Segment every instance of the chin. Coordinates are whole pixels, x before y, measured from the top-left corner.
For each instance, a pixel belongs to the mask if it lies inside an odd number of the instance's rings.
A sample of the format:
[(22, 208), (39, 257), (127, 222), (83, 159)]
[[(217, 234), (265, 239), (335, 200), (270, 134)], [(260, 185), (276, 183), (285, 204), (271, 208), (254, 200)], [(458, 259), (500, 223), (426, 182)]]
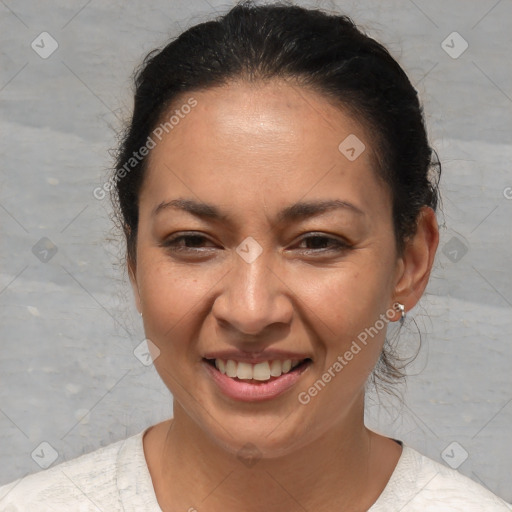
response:
[(213, 420), (208, 418), (202, 428), (209, 437), (222, 449), (232, 454), (238, 458), (255, 457), (269, 459), (277, 458), (294, 452), (311, 442), (311, 430), (305, 428), (306, 422), (302, 419), (293, 420), (291, 416), (253, 414), (243, 415), (239, 414), (224, 417), (215, 415)]

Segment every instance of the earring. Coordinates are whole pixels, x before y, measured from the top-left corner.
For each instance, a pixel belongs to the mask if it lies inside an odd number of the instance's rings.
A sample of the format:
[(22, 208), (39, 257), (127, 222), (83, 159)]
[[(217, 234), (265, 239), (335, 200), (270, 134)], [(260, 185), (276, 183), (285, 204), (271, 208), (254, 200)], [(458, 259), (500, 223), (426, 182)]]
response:
[(140, 311), (139, 313), (142, 318), (143, 314), (142, 311), (141, 313)]
[(404, 305), (398, 302), (394, 304), (394, 308), (401, 313), (400, 323), (403, 324), (404, 321), (406, 316), (405, 307)]

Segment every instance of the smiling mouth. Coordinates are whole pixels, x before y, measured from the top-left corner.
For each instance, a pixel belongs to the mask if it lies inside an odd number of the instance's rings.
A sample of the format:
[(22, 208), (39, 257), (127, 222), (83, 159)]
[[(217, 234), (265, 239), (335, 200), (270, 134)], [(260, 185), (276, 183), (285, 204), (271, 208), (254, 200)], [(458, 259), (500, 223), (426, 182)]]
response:
[(222, 374), (227, 376), (235, 381), (256, 383), (261, 382), (271, 382), (278, 379), (285, 374), (299, 372), (313, 361), (309, 358), (298, 360), (289, 359), (285, 360), (273, 360), (265, 361), (254, 364), (232, 360), (214, 359), (209, 359), (203, 358), (203, 360)]

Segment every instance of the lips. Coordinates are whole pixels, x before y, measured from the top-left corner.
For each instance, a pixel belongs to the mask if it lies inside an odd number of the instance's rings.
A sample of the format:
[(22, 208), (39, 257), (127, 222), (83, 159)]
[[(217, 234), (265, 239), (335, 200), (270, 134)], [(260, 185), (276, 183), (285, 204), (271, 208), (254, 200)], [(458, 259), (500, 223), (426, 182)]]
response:
[(258, 356), (259, 362), (251, 363), (234, 359), (210, 358), (203, 358), (203, 364), (207, 373), (222, 393), (232, 399), (243, 401), (259, 401), (273, 399), (287, 391), (293, 387), (312, 363), (312, 359), (308, 357), (301, 359), (268, 359), (262, 360)]
[(253, 364), (255, 364), (266, 361), (271, 361), (275, 360), (282, 361), (289, 359), (293, 361), (301, 361), (307, 359), (313, 359), (309, 353), (301, 353), (288, 351), (267, 349), (262, 351), (244, 351), (232, 349), (230, 350), (226, 350), (204, 353), (202, 358), (209, 360), (221, 359), (226, 361), (231, 360)]

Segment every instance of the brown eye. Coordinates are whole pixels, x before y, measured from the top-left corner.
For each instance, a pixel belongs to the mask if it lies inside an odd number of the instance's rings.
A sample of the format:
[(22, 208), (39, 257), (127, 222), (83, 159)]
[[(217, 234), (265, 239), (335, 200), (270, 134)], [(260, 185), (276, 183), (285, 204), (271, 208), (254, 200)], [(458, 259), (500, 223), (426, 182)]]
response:
[(348, 243), (339, 239), (328, 236), (321, 234), (323, 235), (314, 235), (305, 237), (301, 240), (301, 244), (305, 242), (313, 246), (305, 249), (305, 252), (338, 252), (346, 250), (351, 247)]
[(185, 251), (192, 252), (201, 249), (205, 249), (201, 246), (209, 240), (204, 236), (196, 233), (191, 234), (183, 234), (172, 237), (164, 241), (161, 246), (168, 248), (174, 251)]

